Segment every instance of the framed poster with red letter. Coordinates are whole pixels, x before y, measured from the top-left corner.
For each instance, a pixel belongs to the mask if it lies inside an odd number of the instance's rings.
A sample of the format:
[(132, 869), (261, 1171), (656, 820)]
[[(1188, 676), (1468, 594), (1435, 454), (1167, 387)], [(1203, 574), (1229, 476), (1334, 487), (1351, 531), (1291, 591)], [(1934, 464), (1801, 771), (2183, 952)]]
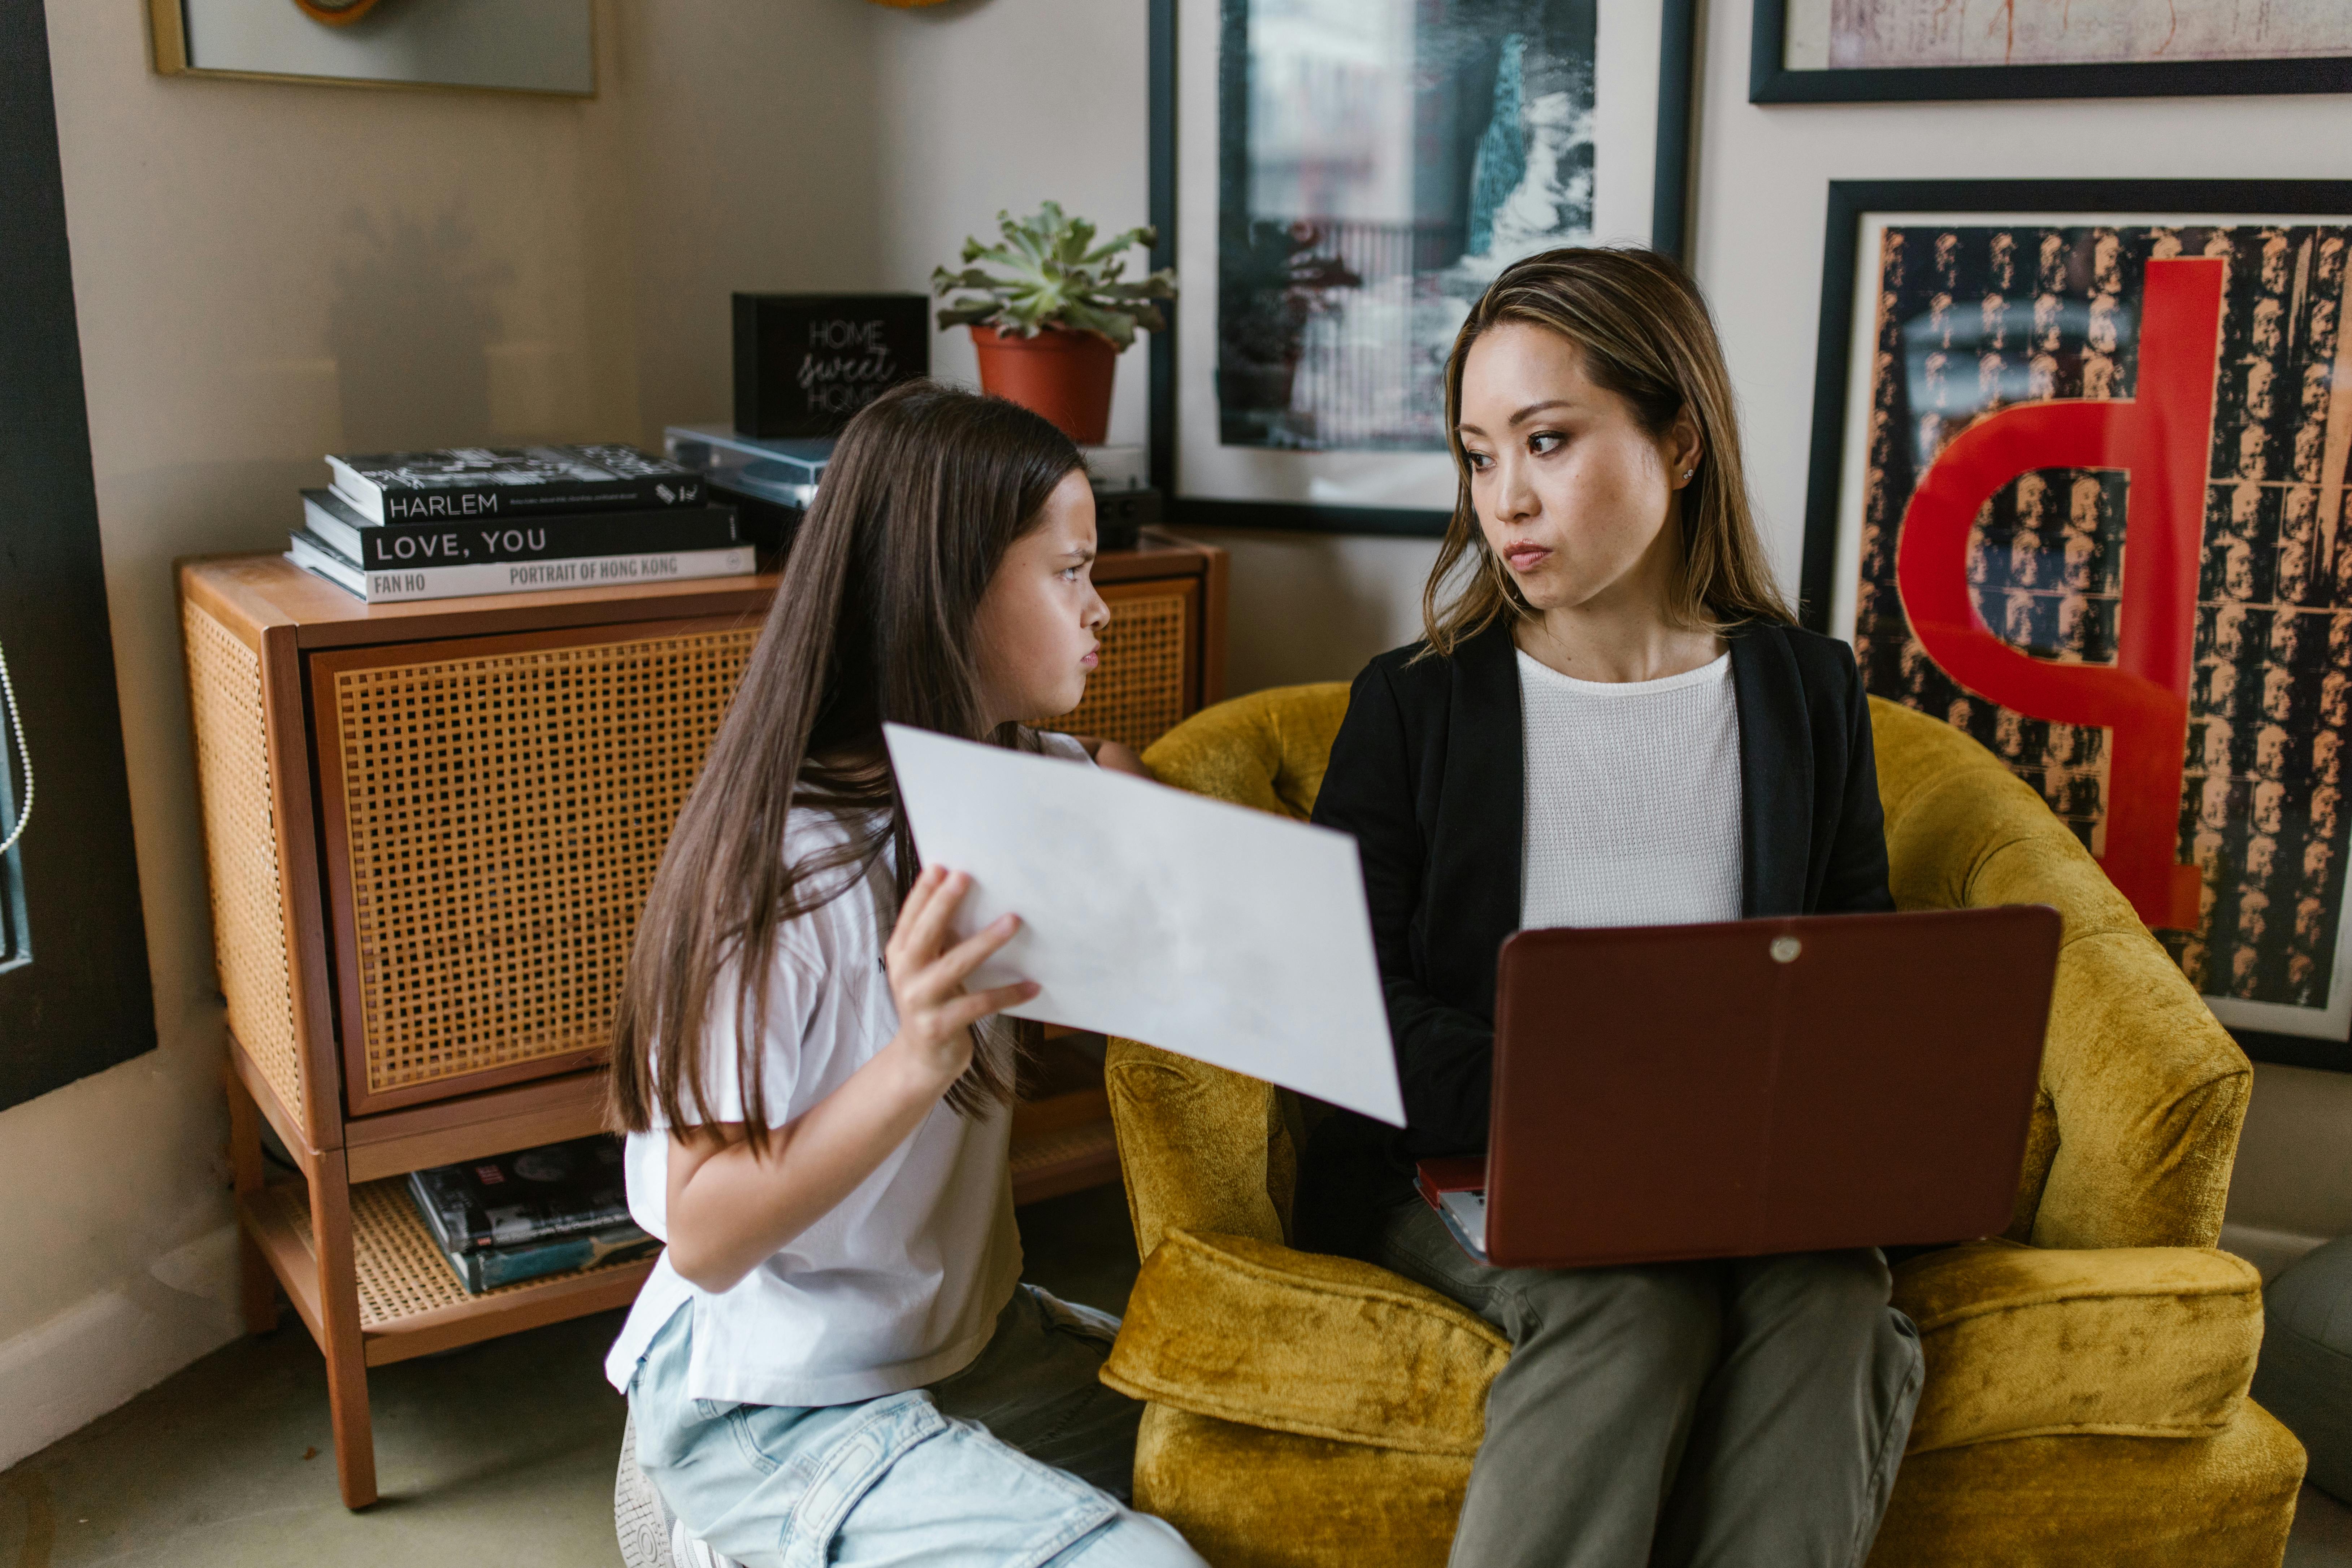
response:
[(2352, 182), (1838, 182), (1831, 189), (1803, 580), (1807, 624), (1853, 639), (1870, 691), (1942, 716), (1991, 748), (2065, 820), (2253, 1057), (2352, 1069), (2352, 921), (2344, 919), (2352, 750), (2352, 531), (2344, 499), (2352, 440), (2352, 332), (2342, 330), (2352, 251)]

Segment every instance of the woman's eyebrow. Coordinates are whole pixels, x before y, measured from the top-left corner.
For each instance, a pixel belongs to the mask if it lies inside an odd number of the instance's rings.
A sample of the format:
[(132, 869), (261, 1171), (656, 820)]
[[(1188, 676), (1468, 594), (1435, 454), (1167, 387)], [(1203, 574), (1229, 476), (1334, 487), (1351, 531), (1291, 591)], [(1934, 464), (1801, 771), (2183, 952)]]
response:
[[(1528, 405), (1516, 411), (1507, 423), (1513, 426), (1523, 424), (1548, 409), (1574, 406), (1574, 400), (1567, 398), (1554, 398)], [(1457, 425), (1456, 429), (1459, 434), (1482, 436), (1486, 433), (1475, 426), (1465, 422)]]

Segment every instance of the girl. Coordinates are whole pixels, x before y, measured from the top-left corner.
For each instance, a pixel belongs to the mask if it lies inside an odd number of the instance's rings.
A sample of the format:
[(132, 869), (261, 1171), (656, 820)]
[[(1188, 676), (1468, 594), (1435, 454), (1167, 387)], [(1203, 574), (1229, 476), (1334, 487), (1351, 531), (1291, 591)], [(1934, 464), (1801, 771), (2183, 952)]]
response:
[(630, 1397), (640, 1463), (686, 1533), (744, 1564), (1198, 1565), (1171, 1528), (1125, 1509), (1139, 1407), (1096, 1381), (1116, 1321), (1022, 1284), (1006, 1158), (1016, 1026), (991, 1016), (1035, 994), (1027, 984), (968, 994), (961, 982), (1015, 932), (1012, 915), (959, 944), (948, 933), (966, 880), (943, 867), (917, 868), (881, 738), (884, 721), (1141, 771), (1131, 752), (1025, 731), (1017, 721), (1076, 706), (1109, 612), (1090, 584), (1096, 517), (1079, 453), (1053, 425), (1012, 404), (917, 382), (893, 389), (850, 422), (791, 554), (772, 610), (651, 889), (616, 1016), (613, 1092), (634, 1215), (668, 1243), (607, 1361), (608, 1377)]
[(1847, 647), (1796, 629), (1771, 582), (1748, 513), (1729, 382), (1704, 301), (1675, 264), (1644, 250), (1560, 249), (1517, 263), (1499, 276), (1462, 326), (1447, 367), (1445, 419), (1460, 479), (1458, 506), (1424, 594), (1425, 640), (1377, 658), (1357, 679), (1313, 816), (1359, 837), (1410, 1124), (1401, 1135), (1339, 1112), (1318, 1128), (1300, 1182), (1301, 1243), (1367, 1257), (1451, 1296), (1505, 1331), (1515, 1348), (1494, 1385), (1451, 1560), (1463, 1567), (1860, 1564), (1875, 1533), (1920, 1386), (1921, 1355), (1876, 1250), (1580, 1270), (1498, 1269), (1472, 1260), (1408, 1184), (1412, 1160), (1486, 1148), (1497, 947), (1515, 928), (1663, 923), (1892, 907), (1865, 700)]

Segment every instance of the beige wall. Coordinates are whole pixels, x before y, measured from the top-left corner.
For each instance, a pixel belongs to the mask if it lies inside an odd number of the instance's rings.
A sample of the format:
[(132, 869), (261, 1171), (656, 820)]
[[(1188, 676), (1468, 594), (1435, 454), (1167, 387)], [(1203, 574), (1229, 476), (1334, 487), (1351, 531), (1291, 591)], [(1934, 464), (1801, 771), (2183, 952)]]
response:
[(625, 226), (635, 257), (629, 299), (636, 348), (636, 437), (656, 442), (664, 424), (722, 421), (731, 416), (730, 295), (736, 290), (849, 290), (873, 288), (884, 254), (886, 174), (878, 153), (882, 43), (895, 18), (877, 6), (831, 0), (736, 0), (683, 7), (635, 0), (621, 7), (614, 80), (626, 128), (614, 180), (630, 193)]
[[(714, 6), (690, 26), (650, 5), (628, 6), (622, 28), (636, 258), (635, 287), (644, 435), (655, 438), (663, 424), (725, 419), (730, 413), (729, 297), (735, 290), (842, 289), (926, 292), (933, 266), (954, 263), (966, 235), (992, 236), (999, 209), (1025, 214), (1050, 197), (1111, 231), (1146, 221), (1143, 5), (1076, 5), (1058, 0), (950, 0), (914, 12), (845, 3)], [(1146, 399), (1140, 352), (1123, 357), (1114, 405), (1113, 441), (1142, 441)], [(934, 373), (969, 382), (976, 375), (968, 333), (934, 334)]]
[[(622, 30), (632, 178), (642, 436), (654, 440), (664, 424), (723, 420), (730, 413), (728, 297), (735, 289), (875, 288), (923, 291), (933, 266), (953, 263), (966, 235), (992, 236), (997, 211), (1028, 212), (1049, 197), (1111, 231), (1148, 221), (1145, 8), (1142, 0), (952, 0), (924, 9), (896, 12), (871, 5), (726, 6), (690, 27), (633, 5)], [(1370, 656), (1414, 635), (1420, 581), (1434, 551), (1428, 542), (1222, 532), (1203, 534), (1234, 552), (1230, 690), (1351, 676)], [(1146, 355), (1139, 348), (1120, 360), (1110, 440), (1141, 444), (1147, 419)], [(967, 332), (934, 334), (933, 372), (970, 383), (977, 374)], [(817, 62), (819, 69), (783, 71), (780, 61)]]

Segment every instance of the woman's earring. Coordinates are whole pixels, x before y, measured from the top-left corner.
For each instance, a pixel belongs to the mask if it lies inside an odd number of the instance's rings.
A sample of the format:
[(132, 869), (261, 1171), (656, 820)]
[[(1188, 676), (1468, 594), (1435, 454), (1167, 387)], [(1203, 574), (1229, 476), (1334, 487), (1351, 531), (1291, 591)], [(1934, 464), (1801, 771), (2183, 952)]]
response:
[(1694, 478), (1696, 472), (1695, 468), (1685, 468), (1682, 474), (1682, 478), (1686, 481)]

